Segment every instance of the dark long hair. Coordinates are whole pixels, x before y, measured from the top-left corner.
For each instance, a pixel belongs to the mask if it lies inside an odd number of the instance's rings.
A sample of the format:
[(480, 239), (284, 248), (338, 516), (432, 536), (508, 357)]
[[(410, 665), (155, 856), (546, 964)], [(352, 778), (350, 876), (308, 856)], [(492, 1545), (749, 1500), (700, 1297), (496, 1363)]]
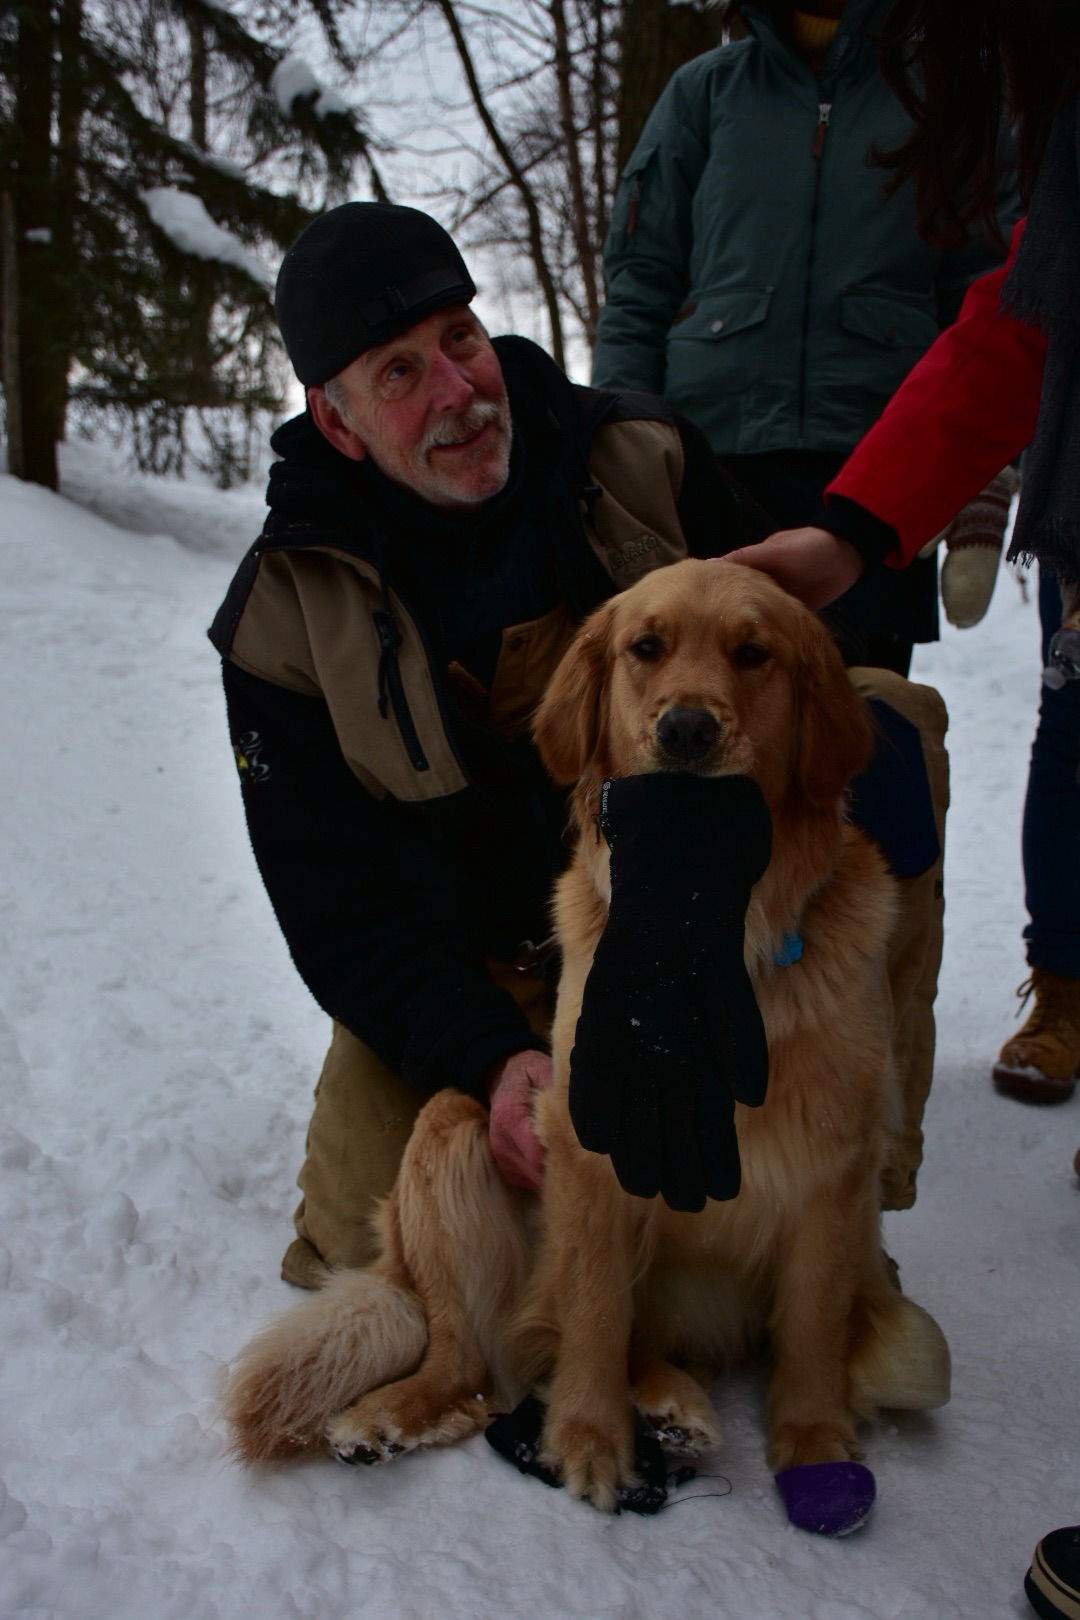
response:
[(995, 187), (1000, 136), (1009, 124), (1015, 130), (1021, 194), (1028, 199), (1054, 114), (1080, 83), (1080, 0), (893, 0), (878, 38), (879, 59), (886, 80), (916, 123), (910, 137), (892, 152), (875, 153), (875, 160), (893, 173), (889, 191), (912, 179), (921, 234), (929, 241), (945, 247), (957, 246), (980, 226), (995, 234)]

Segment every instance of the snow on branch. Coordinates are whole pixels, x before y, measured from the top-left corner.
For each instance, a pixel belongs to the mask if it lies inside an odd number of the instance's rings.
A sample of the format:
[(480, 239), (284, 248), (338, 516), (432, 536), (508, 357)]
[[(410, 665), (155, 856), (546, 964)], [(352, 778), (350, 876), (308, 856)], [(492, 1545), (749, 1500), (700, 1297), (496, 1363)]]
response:
[(139, 194), (151, 219), (181, 252), (200, 258), (228, 264), (240, 269), (261, 285), (271, 286), (274, 278), (258, 257), (235, 236), (214, 222), (199, 197), (167, 186), (144, 190)]
[(314, 96), (313, 109), (318, 116), (324, 117), (329, 114), (350, 115), (351, 108), (338, 93), (324, 86), (304, 59), (296, 55), (288, 55), (279, 62), (271, 77), (270, 88), (283, 115), (287, 117), (291, 115), (293, 104), (298, 97)]

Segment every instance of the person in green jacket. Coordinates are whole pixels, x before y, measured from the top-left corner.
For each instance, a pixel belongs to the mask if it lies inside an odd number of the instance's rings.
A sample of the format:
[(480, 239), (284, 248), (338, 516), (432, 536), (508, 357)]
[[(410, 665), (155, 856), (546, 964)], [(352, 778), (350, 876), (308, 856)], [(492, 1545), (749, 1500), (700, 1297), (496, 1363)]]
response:
[[(744, 0), (730, 11), (732, 39), (679, 69), (659, 100), (623, 173), (605, 249), (608, 294), (595, 349), (594, 380), (600, 386), (659, 392), (705, 433), (715, 453), (783, 527), (814, 521), (822, 490), (940, 329), (954, 321), (968, 284), (1004, 258), (1004, 245), (976, 237), (945, 251), (920, 240), (911, 186), (887, 192), (887, 175), (867, 161), (872, 148), (892, 150), (909, 134), (912, 121), (880, 73), (873, 37), (889, 5), (879, 0)], [(908, 672), (913, 642), (937, 637), (936, 564), (930, 559), (905, 572), (861, 583), (830, 613), (847, 661)], [(1016, 186), (1003, 170), (997, 219), (1006, 239), (1020, 211)], [(998, 545), (1008, 511), (1007, 493), (999, 490), (996, 506)]]

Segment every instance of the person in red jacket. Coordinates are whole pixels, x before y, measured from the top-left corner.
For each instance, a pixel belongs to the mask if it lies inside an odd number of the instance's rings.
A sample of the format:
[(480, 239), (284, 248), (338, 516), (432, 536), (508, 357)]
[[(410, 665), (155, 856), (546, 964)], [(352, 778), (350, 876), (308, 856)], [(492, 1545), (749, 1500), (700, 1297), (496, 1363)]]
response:
[(1002, 304), (1002, 293), (1015, 266), (1027, 219), (1017, 224), (1006, 265), (978, 279), (967, 292), (957, 322), (943, 332), (909, 374), (880, 417), (826, 489), (823, 524), (775, 533), (759, 545), (732, 553), (729, 559), (766, 571), (815, 609), (826, 605), (843, 593), (871, 564), (903, 569), (987, 480), (984, 470), (1014, 460), (1032, 441), (1036, 427), (1048, 341), (1045, 331), (1020, 319)]
[[(915, 177), (922, 230), (939, 241), (989, 216), (989, 167), (1002, 117), (1012, 117), (1019, 131), (1023, 188), (1031, 204), (1005, 267), (972, 285), (957, 322), (937, 339), (827, 489), (821, 523), (771, 536), (727, 559), (762, 569), (816, 609), (836, 600), (869, 566), (903, 567), (1000, 465), (1025, 451), (1025, 473), (1010, 557), (1038, 560), (1046, 671), (1025, 810), (1025, 872), (1031, 927), (1026, 931), (1036, 1009), (995, 1067), (995, 1083), (1030, 1101), (1070, 1095), (1080, 1064), (1080, 789), (1076, 774), (1080, 744), (1080, 94), (1080, 9), (1073, 0), (894, 0), (878, 43), (884, 72), (916, 114), (916, 130), (899, 150), (881, 159), (900, 179)], [(1052, 1530), (1039, 1541), (1023, 1584), (1040, 1620), (1060, 1620), (1080, 1614), (1080, 1525)], [(1046, 1052), (1045, 1035), (1061, 1040), (1062, 1059), (1056, 1076), (1030, 1063), (1033, 1051)], [(1073, 970), (1056, 973), (1041, 964), (1040, 951), (1059, 948)], [(1045, 931), (1044, 908), (1051, 910), (1059, 934)]]
[(916, 113), (916, 131), (901, 149), (882, 158), (899, 179), (914, 177), (923, 234), (941, 243), (990, 216), (990, 159), (1002, 117), (1017, 120), (1027, 216), (1016, 228), (1007, 264), (971, 285), (957, 321), (932, 345), (826, 490), (819, 524), (776, 534), (732, 558), (765, 571), (816, 609), (834, 600), (870, 567), (904, 568), (1000, 466), (1025, 452), (1022, 492), (1009, 557), (1039, 561), (1045, 679), (1025, 804), (1023, 849), (1029, 926), (1024, 930), (1031, 976), (1020, 992), (1036, 1000), (1027, 1022), (1004, 1047), (992, 1072), (998, 1090), (1029, 1103), (1070, 1098), (1080, 1075), (1080, 738), (1080, 95), (1080, 8), (1063, 0), (893, 0), (880, 41), (884, 71)]

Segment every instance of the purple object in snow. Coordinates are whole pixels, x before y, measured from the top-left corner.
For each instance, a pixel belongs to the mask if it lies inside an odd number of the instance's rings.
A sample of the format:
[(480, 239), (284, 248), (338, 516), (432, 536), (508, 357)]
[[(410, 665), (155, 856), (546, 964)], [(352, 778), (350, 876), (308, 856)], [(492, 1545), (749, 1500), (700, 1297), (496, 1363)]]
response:
[(874, 1477), (868, 1468), (858, 1463), (826, 1462), (788, 1468), (775, 1476), (790, 1522), (804, 1530), (831, 1536), (843, 1536), (859, 1528), (866, 1520), (874, 1503), (876, 1491)]

